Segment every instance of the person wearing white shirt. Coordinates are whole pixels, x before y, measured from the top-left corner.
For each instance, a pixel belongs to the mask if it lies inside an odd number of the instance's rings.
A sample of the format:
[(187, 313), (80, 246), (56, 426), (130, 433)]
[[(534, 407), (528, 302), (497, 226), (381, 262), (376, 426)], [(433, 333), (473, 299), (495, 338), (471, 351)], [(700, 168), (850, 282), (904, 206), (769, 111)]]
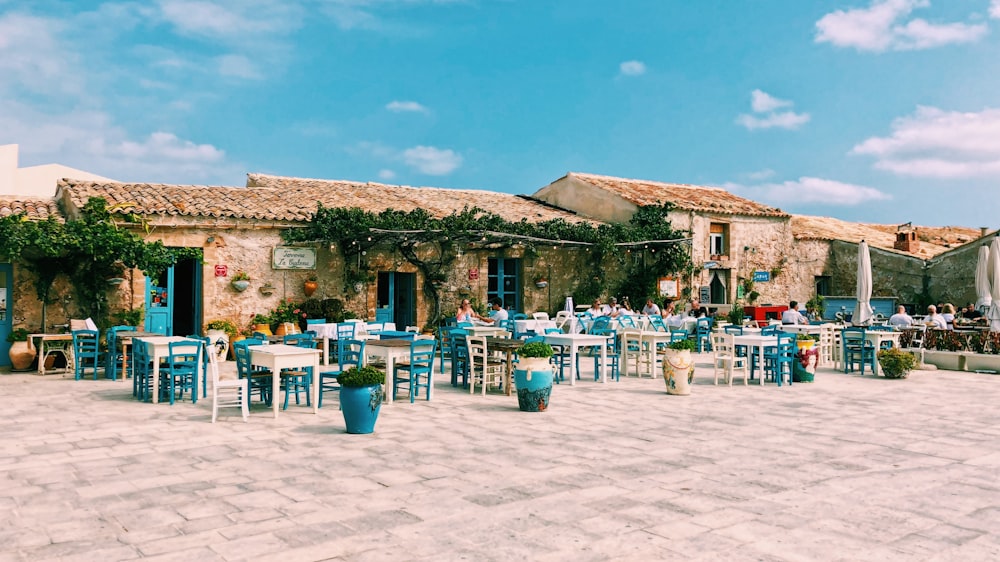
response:
[(897, 307), (897, 312), (890, 317), (888, 321), (890, 326), (907, 327), (913, 325), (913, 318), (907, 314), (904, 306), (901, 305)]
[(665, 308), (662, 313), (662, 316), (666, 325), (670, 327), (680, 328), (684, 325), (686, 317), (685, 315), (676, 311), (676, 306), (674, 302), (670, 301), (665, 304)]
[(808, 324), (808, 319), (799, 312), (797, 308), (798, 304), (797, 301), (792, 300), (789, 304), (789, 308), (782, 313), (781, 322), (783, 325), (800, 324)]
[(943, 316), (937, 313), (937, 309), (935, 305), (929, 305), (927, 309), (928, 314), (925, 321), (927, 325), (936, 329), (944, 330), (948, 329), (947, 323)]
[(493, 312), (491, 318), (481, 318), (484, 322), (493, 324), (499, 326), (501, 322), (506, 321), (509, 317), (508, 312), (503, 307), (502, 299), (496, 298), (491, 302)]
[(643, 315), (660, 315), (660, 308), (655, 304), (651, 298), (646, 300), (646, 305), (643, 307), (642, 312)]
[(607, 315), (613, 318), (615, 318), (619, 316), (623, 313), (622, 308), (618, 305), (616, 297), (611, 297), (609, 300), (609, 305), (607, 305), (608, 313)]

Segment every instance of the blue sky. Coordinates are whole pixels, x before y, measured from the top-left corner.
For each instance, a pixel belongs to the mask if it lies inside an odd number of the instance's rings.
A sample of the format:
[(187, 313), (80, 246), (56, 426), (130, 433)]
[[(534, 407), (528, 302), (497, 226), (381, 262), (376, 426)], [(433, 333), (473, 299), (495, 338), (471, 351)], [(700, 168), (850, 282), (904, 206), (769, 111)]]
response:
[(244, 185), (246, 172), (530, 193), (571, 171), (716, 186), (795, 212), (871, 222), (998, 227), (1000, 195), (1000, 0), (758, 0), (754, 2), (667, 0), (601, 2), (594, 0), (207, 0), (105, 1), (0, 0), (0, 144), (21, 144), (21, 166), (57, 162), (124, 181)]

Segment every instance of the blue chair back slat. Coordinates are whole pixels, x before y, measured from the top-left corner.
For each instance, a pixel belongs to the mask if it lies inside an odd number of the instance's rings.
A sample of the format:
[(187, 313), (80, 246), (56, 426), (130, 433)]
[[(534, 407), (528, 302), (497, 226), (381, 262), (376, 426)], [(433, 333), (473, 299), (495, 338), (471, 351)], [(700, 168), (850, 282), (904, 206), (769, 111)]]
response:
[(76, 380), (80, 380), (86, 373), (88, 369), (92, 370), (94, 379), (97, 380), (97, 372), (100, 362), (99, 339), (99, 332), (95, 330), (77, 330), (72, 332), (72, 337), (74, 357), (74, 376)]
[[(433, 339), (414, 339), (410, 345), (410, 356), (408, 362), (396, 365), (393, 374), (393, 386), (392, 391), (394, 396), (398, 388), (405, 384), (409, 393), (410, 400), (412, 404), (421, 387), (426, 388), (426, 397), (429, 401), (432, 380), (434, 355), (436, 351), (437, 341)], [(405, 371), (407, 374), (406, 378), (400, 375), (400, 371)]]

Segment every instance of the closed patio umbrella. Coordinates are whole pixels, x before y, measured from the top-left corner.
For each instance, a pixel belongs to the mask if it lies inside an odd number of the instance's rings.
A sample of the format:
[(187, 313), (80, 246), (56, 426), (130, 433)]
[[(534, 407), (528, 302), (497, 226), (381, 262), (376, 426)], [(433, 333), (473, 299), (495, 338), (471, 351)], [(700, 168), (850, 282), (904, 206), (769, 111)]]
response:
[(869, 246), (863, 239), (859, 244), (858, 257), (858, 266), (857, 285), (856, 292), (857, 302), (852, 319), (852, 324), (856, 326), (866, 326), (871, 324), (874, 313), (870, 303), (872, 292), (872, 273)]
[(978, 257), (975, 275), (975, 284), (977, 297), (976, 308), (981, 312), (985, 313), (992, 303), (991, 286), (989, 275), (989, 261), (990, 247), (984, 244), (980, 247)]
[(994, 238), (990, 246), (988, 264), (988, 277), (990, 281), (990, 290), (992, 302), (987, 311), (987, 317), (990, 321), (990, 331), (1000, 331), (1000, 238)]

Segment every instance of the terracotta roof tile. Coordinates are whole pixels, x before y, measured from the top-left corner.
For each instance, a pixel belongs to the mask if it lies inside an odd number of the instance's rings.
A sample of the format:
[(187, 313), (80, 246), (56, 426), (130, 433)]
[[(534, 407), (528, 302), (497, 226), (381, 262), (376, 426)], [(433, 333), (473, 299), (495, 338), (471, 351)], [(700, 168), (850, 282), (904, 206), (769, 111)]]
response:
[(0, 217), (5, 217), (14, 214), (23, 214), (32, 220), (44, 220), (50, 217), (54, 217), (58, 222), (64, 222), (64, 218), (54, 198), (36, 198), (13, 196), (0, 196)]
[(793, 215), (791, 219), (791, 228), (795, 239), (838, 240), (857, 243), (865, 239), (871, 246), (923, 258), (929, 258), (979, 238), (981, 234), (978, 229), (959, 227), (935, 227), (913, 226), (920, 240), (920, 250), (914, 253), (904, 252), (893, 249), (898, 225), (856, 223), (828, 217)]
[(780, 209), (737, 196), (722, 188), (639, 180), (572, 172), (566, 175), (600, 188), (617, 194), (631, 203), (642, 206), (669, 202), (684, 210), (751, 216), (789, 217)]
[(320, 202), (327, 207), (355, 207), (374, 212), (380, 212), (390, 208), (405, 211), (423, 208), (435, 216), (445, 216), (464, 207), (479, 207), (514, 221), (525, 218), (533, 222), (561, 218), (572, 222), (591, 221), (519, 196), (486, 191), (437, 188), (421, 188), (332, 180), (308, 179), (248, 174), (248, 187), (194, 186), (83, 181), (65, 179), (58, 182), (59, 193), (69, 197), (74, 206), (81, 209), (90, 197), (103, 197), (110, 205), (129, 203), (121, 212), (197, 217), (234, 218), (292, 222), (308, 222)]

